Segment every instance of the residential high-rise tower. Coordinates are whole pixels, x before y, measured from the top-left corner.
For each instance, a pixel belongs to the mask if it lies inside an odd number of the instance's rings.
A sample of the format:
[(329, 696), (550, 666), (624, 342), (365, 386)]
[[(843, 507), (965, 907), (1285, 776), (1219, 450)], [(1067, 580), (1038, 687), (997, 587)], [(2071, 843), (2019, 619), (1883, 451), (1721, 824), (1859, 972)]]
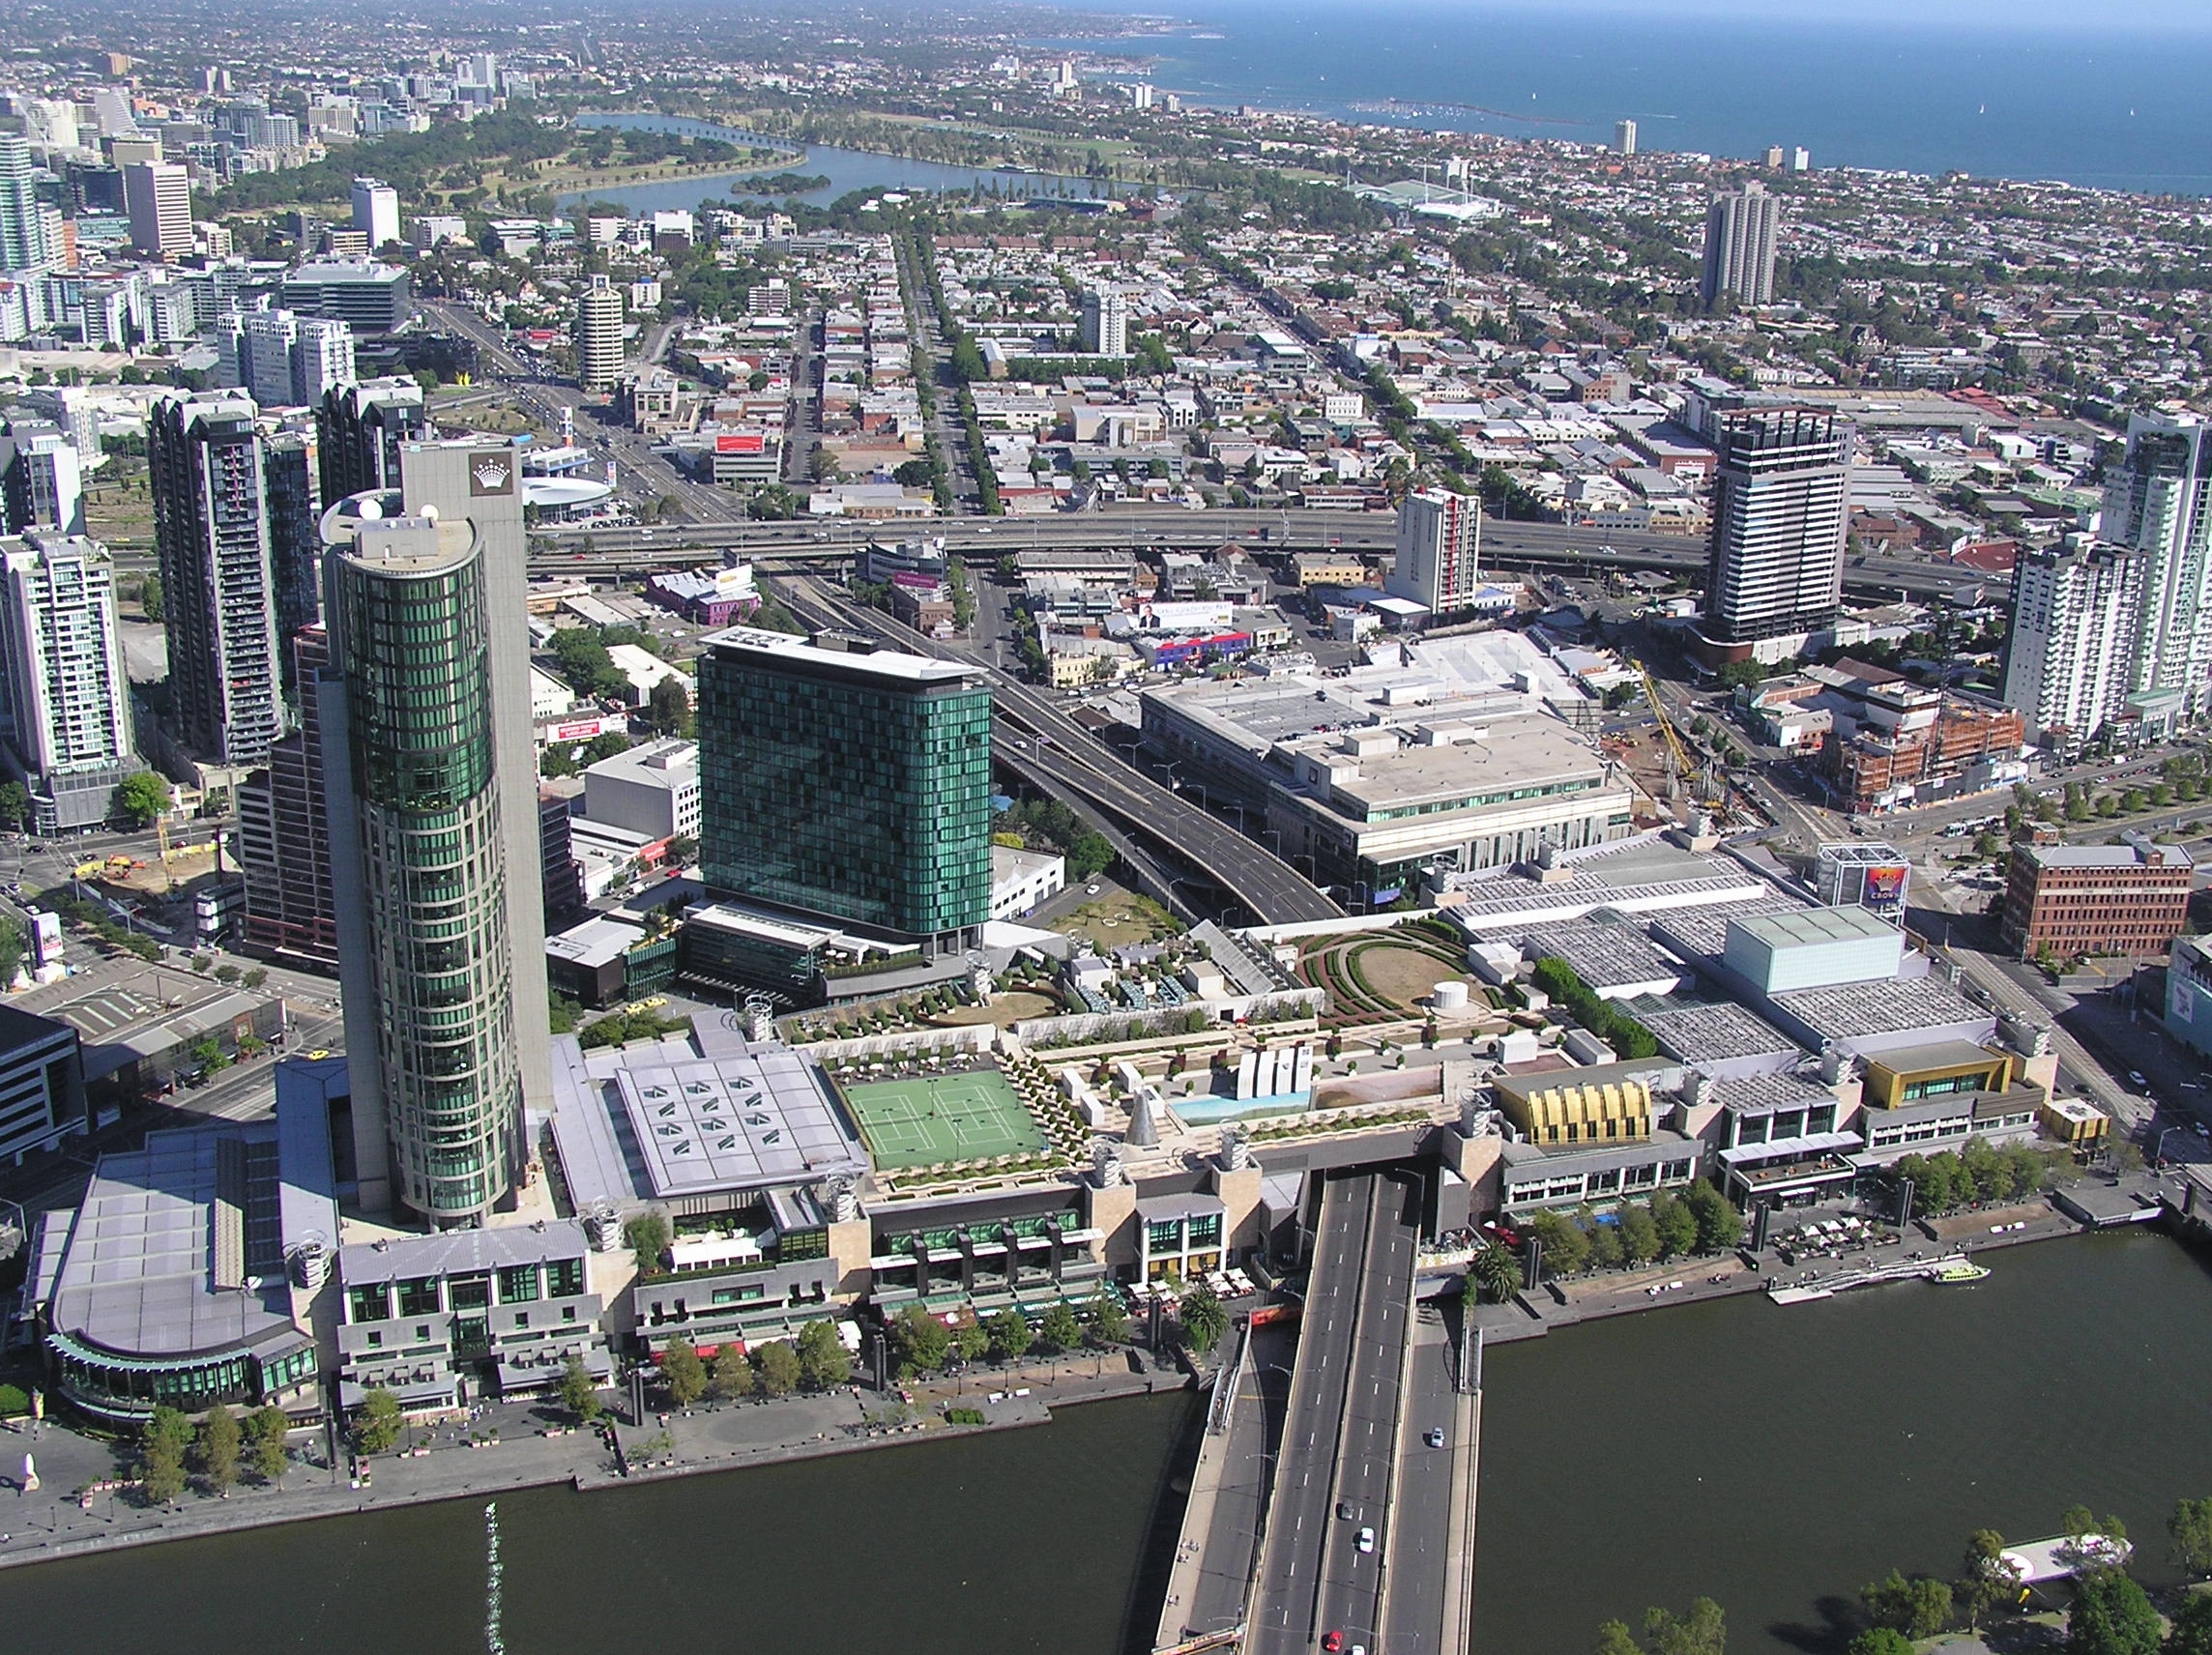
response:
[(1395, 562), (1385, 584), (1389, 595), (1420, 603), (1438, 616), (1463, 610), (1471, 605), (1479, 584), (1480, 499), (1441, 490), (1423, 490), (1408, 495), (1398, 511)]
[(619, 379), (623, 358), (623, 316), (622, 294), (603, 274), (594, 276), (590, 286), (577, 298), (575, 343), (579, 383), (588, 392), (611, 391)]
[(19, 133), (0, 133), (0, 271), (22, 271), (44, 266), (60, 257), (61, 248), (48, 246), (45, 219), (34, 182), (35, 165), (29, 141)]
[(2030, 733), (2077, 742), (2091, 739), (2124, 712), (2139, 654), (2146, 554), (2133, 548), (2099, 544), (2082, 538), (2060, 548), (2022, 549), (2015, 565), (2013, 594), (2014, 616), (2008, 642), (2002, 699), (2025, 718)]
[(186, 746), (202, 756), (228, 764), (258, 765), (286, 727), (279, 664), (279, 604), (267, 489), (265, 446), (250, 399), (236, 393), (174, 395), (156, 403), (148, 421), (148, 462), (159, 566), (163, 588), (170, 687), (176, 728)]
[(2131, 416), (2124, 459), (2106, 488), (2102, 530), (2107, 539), (2143, 552), (2139, 634), (2132, 673), (2134, 690), (2180, 692), (2193, 711), (2199, 709), (2212, 676), (2212, 425), (2197, 416), (2155, 413)]
[(334, 503), (364, 490), (399, 486), (399, 451), (405, 444), (423, 439), (429, 431), (422, 387), (411, 377), (393, 376), (337, 385), (325, 392), (316, 407), (317, 449), (323, 499)]
[(1824, 413), (1791, 409), (1756, 409), (1719, 414), (1708, 430), (1718, 451), (1713, 497), (1703, 631), (1715, 643), (1740, 643), (1802, 636), (1830, 624), (1840, 613), (1850, 464), (1850, 428)]
[(1738, 190), (1719, 196), (1710, 204), (1704, 238), (1701, 299), (1709, 309), (1725, 292), (1750, 306), (1771, 303), (1779, 222), (1779, 201), (1758, 181), (1750, 181)]
[(238, 859), (245, 883), (244, 945), (249, 952), (335, 972), (338, 963), (335, 913), (331, 868), (331, 837), (324, 785), (318, 673), (329, 660), (328, 635), (320, 625), (309, 625), (289, 640), (294, 678), (302, 686), (300, 727), (273, 745), (266, 769), (254, 772), (237, 791)]
[(99, 826), (109, 819), (115, 785), (142, 766), (133, 756), (127, 674), (117, 624), (111, 566), (104, 546), (82, 537), (36, 535), (0, 541), (0, 682), (8, 744), (32, 795), (32, 830), (45, 833)]
[(1120, 290), (1109, 288), (1093, 288), (1085, 291), (1081, 299), (1080, 344), (1085, 353), (1113, 357), (1127, 355), (1128, 305), (1126, 297)]

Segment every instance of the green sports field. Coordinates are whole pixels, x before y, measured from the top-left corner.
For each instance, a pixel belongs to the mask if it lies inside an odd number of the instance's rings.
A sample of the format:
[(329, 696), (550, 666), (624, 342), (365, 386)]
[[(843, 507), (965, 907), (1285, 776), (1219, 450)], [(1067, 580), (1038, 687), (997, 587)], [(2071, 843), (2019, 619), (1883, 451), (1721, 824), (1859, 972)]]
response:
[(1042, 1151), (1046, 1143), (1032, 1115), (1001, 1073), (986, 1068), (968, 1073), (839, 1086), (876, 1164), (887, 1171)]

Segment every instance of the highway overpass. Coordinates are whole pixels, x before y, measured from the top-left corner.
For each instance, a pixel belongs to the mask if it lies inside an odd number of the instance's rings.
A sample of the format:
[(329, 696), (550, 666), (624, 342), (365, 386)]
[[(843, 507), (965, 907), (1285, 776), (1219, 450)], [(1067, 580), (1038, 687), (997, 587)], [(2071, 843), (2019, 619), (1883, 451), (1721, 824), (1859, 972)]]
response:
[[(540, 575), (571, 574), (603, 579), (716, 562), (733, 549), (771, 567), (784, 559), (799, 566), (831, 567), (856, 556), (871, 541), (943, 536), (949, 549), (975, 562), (988, 562), (1028, 549), (1108, 548), (1205, 551), (1232, 541), (1261, 553), (1348, 549), (1376, 554), (1395, 547), (1394, 518), (1385, 513), (1328, 510), (1271, 512), (1113, 509), (1033, 518), (925, 518), (886, 521), (831, 519), (538, 532), (533, 536), (532, 572)], [(1648, 569), (1701, 580), (1708, 559), (1702, 539), (1485, 518), (1481, 557), (1484, 567), (1501, 570), (1545, 569), (1592, 574), (1611, 569)], [(1846, 589), (1866, 595), (1958, 599), (2009, 589), (2009, 579), (1935, 561), (1868, 554), (1846, 567)]]

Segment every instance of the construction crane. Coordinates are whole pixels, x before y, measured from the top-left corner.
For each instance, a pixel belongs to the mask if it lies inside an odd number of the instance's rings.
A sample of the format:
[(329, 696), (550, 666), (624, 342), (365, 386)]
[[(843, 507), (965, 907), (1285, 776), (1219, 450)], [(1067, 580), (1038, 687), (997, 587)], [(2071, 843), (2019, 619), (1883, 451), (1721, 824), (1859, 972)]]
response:
[(1675, 772), (1685, 786), (1693, 787), (1697, 770), (1682, 740), (1667, 713), (1648, 669), (1635, 657), (1624, 657), (1626, 664), (1638, 673), (1645, 699), (1672, 756)]

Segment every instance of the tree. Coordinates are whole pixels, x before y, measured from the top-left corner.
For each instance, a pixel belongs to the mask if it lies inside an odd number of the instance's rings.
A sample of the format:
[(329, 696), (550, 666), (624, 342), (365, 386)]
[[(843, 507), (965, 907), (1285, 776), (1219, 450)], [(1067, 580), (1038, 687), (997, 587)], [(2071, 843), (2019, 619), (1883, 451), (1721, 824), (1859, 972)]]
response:
[(1043, 1315), (1038, 1331), (1040, 1342), (1050, 1350), (1065, 1351), (1076, 1346), (1081, 1341), (1081, 1328), (1074, 1312), (1065, 1300), (1056, 1300)]
[(601, 1416), (602, 1407), (595, 1378), (579, 1357), (571, 1354), (566, 1362), (558, 1392), (563, 1406), (582, 1423), (591, 1424)]
[(144, 1495), (151, 1503), (167, 1504), (180, 1497), (185, 1488), (185, 1457), (194, 1436), (190, 1422), (180, 1410), (165, 1405), (157, 1406), (142, 1432), (140, 1447), (140, 1466)]
[(648, 696), (648, 717), (654, 728), (662, 735), (689, 737), (693, 721), (689, 695), (681, 680), (672, 676), (656, 682)]
[(1949, 1584), (1923, 1576), (1908, 1580), (1893, 1568), (1883, 1580), (1861, 1589), (1862, 1602), (1877, 1626), (1890, 1628), (1915, 1640), (1934, 1636), (1947, 1625), (1952, 1611), (1952, 1596)]
[(732, 1341), (720, 1346), (711, 1367), (710, 1376), (713, 1393), (721, 1400), (739, 1400), (753, 1393), (756, 1377), (751, 1361), (737, 1342)]
[(398, 1439), (404, 1427), (404, 1420), (398, 1400), (390, 1390), (380, 1386), (367, 1390), (355, 1412), (354, 1422), (356, 1442), (363, 1453), (371, 1455), (389, 1450)]
[(2186, 1595), (2173, 1616), (2169, 1630), (2162, 1647), (2161, 1655), (2212, 1655), (2212, 1596), (2201, 1592), (2191, 1592)]
[(1591, 1242), (1586, 1232), (1558, 1213), (1546, 1211), (1533, 1215), (1528, 1226), (1541, 1246), (1543, 1262), (1554, 1275), (1573, 1275), (1588, 1265)]
[(243, 1435), (237, 1418), (226, 1406), (218, 1405), (207, 1412), (198, 1430), (196, 1447), (199, 1467), (209, 1486), (219, 1494), (225, 1494), (236, 1483), (239, 1468)]
[(1500, 1242), (1494, 1239), (1482, 1244), (1470, 1262), (1468, 1280), (1480, 1294), (1488, 1297), (1491, 1302), (1503, 1303), (1509, 1300), (1521, 1286), (1521, 1268), (1510, 1250)]
[(30, 806), (28, 792), (23, 783), (16, 781), (0, 782), (0, 822), (20, 829), (28, 818)]
[(990, 1348), (990, 1334), (980, 1321), (971, 1321), (950, 1335), (949, 1349), (967, 1362), (980, 1361), (988, 1354)]
[(147, 623), (159, 624), (165, 619), (164, 590), (159, 574), (150, 572), (141, 579), (139, 595), (144, 619)]
[(1179, 1319), (1185, 1346), (1195, 1355), (1202, 1355), (1212, 1350), (1227, 1331), (1228, 1316), (1211, 1288), (1200, 1285), (1185, 1292), (1179, 1304)]
[(1854, 1638), (1848, 1646), (1847, 1655), (1913, 1655), (1913, 1642), (1903, 1634), (1889, 1627), (1875, 1627), (1863, 1631)]
[(1090, 1340), (1100, 1345), (1118, 1345), (1125, 1342), (1129, 1332), (1127, 1314), (1118, 1298), (1108, 1292), (1102, 1290), (1090, 1303)]
[(671, 1341), (662, 1352), (659, 1365), (661, 1380), (673, 1403), (680, 1408), (687, 1408), (705, 1394), (708, 1382), (705, 1365), (692, 1343), (680, 1337)]
[(1593, 1648), (1593, 1655), (1643, 1655), (1643, 1651), (1624, 1622), (1615, 1619), (1601, 1623)]
[(993, 1315), (986, 1323), (994, 1353), (1004, 1360), (1015, 1360), (1027, 1353), (1034, 1342), (1034, 1337), (1025, 1316), (1017, 1309), (1009, 1307)]
[(2197, 1576), (2212, 1575), (2212, 1497), (2190, 1499), (2185, 1497), (2177, 1501), (2168, 1525), (2174, 1558), (2189, 1574)]
[(133, 828), (143, 828), (151, 825), (171, 807), (172, 796), (169, 783), (151, 770), (131, 773), (114, 789), (110, 808), (110, 815)]
[(1066, 854), (1067, 878), (1078, 881), (1087, 879), (1104, 870), (1114, 861), (1116, 853), (1111, 842), (1098, 832), (1087, 830), (1077, 834), (1069, 845)]
[(840, 1340), (834, 1322), (826, 1318), (810, 1321), (801, 1329), (797, 1346), (802, 1381), (808, 1388), (821, 1389), (849, 1380), (851, 1376), (851, 1358)]
[(2015, 1600), (2020, 1584), (2012, 1569), (2003, 1560), (2004, 1539), (1996, 1531), (1985, 1528), (1974, 1531), (1968, 1538), (1962, 1578), (1954, 1589), (1955, 1608), (1966, 1617), (1970, 1630), (1978, 1631), (1982, 1619)]
[(787, 1394), (799, 1384), (801, 1376), (799, 1357), (787, 1341), (775, 1341), (768, 1344), (759, 1350), (756, 1358), (762, 1394), (771, 1398), (778, 1398)]
[(1658, 1256), (1660, 1249), (1660, 1237), (1657, 1224), (1650, 1208), (1643, 1205), (1623, 1205), (1618, 1214), (1619, 1234), (1626, 1262), (1633, 1266), (1647, 1263)]
[(1662, 1608), (1647, 1609), (1644, 1626), (1645, 1640), (1653, 1655), (1725, 1655), (1726, 1638), (1725, 1614), (1718, 1604), (1703, 1596), (1694, 1601), (1681, 1618)]
[(1670, 1259), (1694, 1251), (1698, 1243), (1699, 1226), (1696, 1215), (1685, 1202), (1670, 1194), (1662, 1192), (1653, 1196), (1650, 1204), (1660, 1257)]
[(896, 1363), (901, 1372), (927, 1373), (941, 1368), (946, 1360), (953, 1344), (952, 1335), (941, 1319), (922, 1306), (915, 1305), (902, 1310), (891, 1322), (888, 1330)]
[(1721, 1252), (1735, 1248), (1741, 1241), (1745, 1230), (1742, 1216), (1731, 1202), (1708, 1182), (1701, 1180), (1688, 1187), (1682, 1199), (1696, 1218), (1698, 1230), (1697, 1248), (1703, 1252)]
[(585, 744), (582, 760), (587, 767), (629, 750), (632, 744), (627, 736), (616, 731), (604, 731)]
[(629, 1220), (625, 1227), (625, 1238), (635, 1256), (640, 1274), (657, 1273), (662, 1267), (661, 1260), (673, 1240), (672, 1229), (666, 1215), (656, 1211), (649, 1211)]
[(2078, 1577), (2068, 1619), (2067, 1655), (2160, 1655), (2161, 1620), (2141, 1586), (2118, 1569), (2092, 1569)]
[(251, 1465), (255, 1473), (263, 1482), (279, 1486), (289, 1463), (288, 1438), (291, 1421), (280, 1407), (269, 1404), (247, 1416), (246, 1429)]

